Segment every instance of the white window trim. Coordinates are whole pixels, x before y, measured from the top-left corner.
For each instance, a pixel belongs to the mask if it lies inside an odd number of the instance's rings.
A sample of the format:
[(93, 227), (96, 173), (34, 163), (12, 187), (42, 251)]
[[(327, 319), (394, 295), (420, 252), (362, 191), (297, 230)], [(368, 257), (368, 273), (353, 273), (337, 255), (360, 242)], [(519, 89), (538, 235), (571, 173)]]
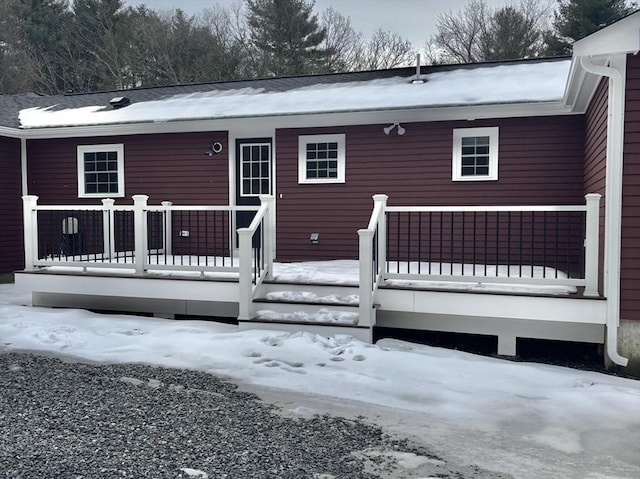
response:
[[(499, 132), (499, 127), (484, 127), (480, 128), (462, 128), (453, 130), (453, 150), (452, 173), (452, 181), (494, 181), (498, 180)], [(489, 149), (489, 175), (462, 176), (462, 138), (467, 137), (477, 137), (479, 136), (489, 136), (490, 140)]]
[[(119, 144), (80, 145), (77, 146), (78, 191), (78, 197), (83, 198), (102, 198), (125, 197), (124, 166), (124, 144)], [(118, 193), (86, 193), (84, 162), (84, 153), (104, 152), (106, 151), (115, 151), (117, 154), (118, 176)]]
[[(323, 135), (300, 135), (298, 149), (299, 156), (298, 169), (298, 184), (315, 184), (338, 183), (345, 183), (345, 169), (346, 147), (345, 134), (325, 134)], [(338, 145), (337, 174), (337, 178), (314, 178), (310, 179), (306, 177), (306, 145), (309, 143), (323, 143), (326, 142), (336, 142)]]

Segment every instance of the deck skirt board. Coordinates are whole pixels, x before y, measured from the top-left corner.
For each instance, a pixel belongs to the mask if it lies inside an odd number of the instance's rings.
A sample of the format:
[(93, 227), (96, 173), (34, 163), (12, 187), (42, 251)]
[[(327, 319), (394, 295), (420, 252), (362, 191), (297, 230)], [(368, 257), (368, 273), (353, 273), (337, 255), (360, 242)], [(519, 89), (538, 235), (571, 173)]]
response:
[[(492, 335), (505, 339), (522, 337), (603, 343), (606, 300), (601, 298), (584, 298), (581, 294), (555, 295), (509, 292), (426, 289), (424, 284), (412, 287), (408, 285), (384, 286), (378, 289), (373, 302), (376, 320), (375, 324), (360, 324), (359, 289), (356, 284), (267, 281), (256, 287), (250, 318), (238, 322), (240, 330), (262, 329), (292, 332), (305, 331), (326, 336), (337, 334), (353, 336), (364, 341), (372, 341), (374, 327), (440, 331)], [(161, 275), (156, 274), (130, 275), (48, 269), (15, 274), (18, 289), (31, 292), (34, 306), (69, 307), (109, 311), (136, 312), (159, 315), (180, 315), (239, 318), (239, 282), (233, 277)]]

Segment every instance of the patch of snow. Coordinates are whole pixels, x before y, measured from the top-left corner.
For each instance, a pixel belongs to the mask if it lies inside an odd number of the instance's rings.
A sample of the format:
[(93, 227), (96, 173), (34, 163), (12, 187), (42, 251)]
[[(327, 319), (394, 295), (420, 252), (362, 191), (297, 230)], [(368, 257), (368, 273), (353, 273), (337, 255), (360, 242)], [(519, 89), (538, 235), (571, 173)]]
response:
[(45, 351), (93, 361), (121, 363), (148, 363), (161, 366), (198, 369), (258, 387), (317, 396), (320, 403), (352, 405), (360, 415), (381, 408), (400, 417), (393, 423), (407, 431), (414, 430), (431, 439), (434, 447), (482, 466), (510, 472), (517, 479), (532, 479), (541, 477), (592, 478), (640, 478), (640, 382), (614, 376), (547, 365), (513, 362), (389, 339), (381, 340), (371, 346), (343, 334), (328, 338), (313, 334), (254, 330), (239, 332), (237, 326), (203, 321), (172, 320), (122, 315), (101, 315), (81, 310), (26, 307), (26, 297), (11, 284), (0, 284), (0, 349)]
[(426, 83), (415, 86), (403, 77), (344, 83), (321, 84), (279, 92), (268, 92), (259, 88), (245, 88), (234, 90), (212, 91), (175, 96), (160, 100), (134, 103), (122, 109), (105, 109), (103, 105), (57, 110), (51, 108), (28, 108), (20, 111), (19, 118), (22, 128), (31, 128), (107, 124), (137, 122), (157, 122), (179, 120), (309, 114), (403, 108), (434, 107), (525, 102), (560, 101), (563, 96), (571, 61), (546, 61), (516, 64), (488, 65), (444, 71), (425, 75)]
[(198, 479), (208, 479), (209, 475), (205, 472), (197, 469), (187, 468), (180, 468), (181, 471), (185, 473), (188, 477)]
[(352, 325), (358, 324), (359, 313), (346, 312), (331, 310), (324, 308), (320, 308), (317, 312), (309, 313), (301, 311), (297, 311), (290, 313), (285, 313), (268, 310), (258, 310), (255, 317), (260, 320), (269, 321), (302, 322), (311, 323), (334, 323)]
[(279, 291), (266, 294), (266, 299), (275, 301), (309, 303), (337, 304), (344, 305), (358, 305), (359, 301), (359, 296), (355, 294), (351, 295), (341, 296), (333, 294), (330, 295), (320, 296), (312, 292), (292, 291)]
[[(448, 289), (479, 292), (495, 292), (563, 295), (577, 292), (575, 286), (545, 284), (508, 283), (509, 278), (530, 278), (538, 280), (546, 278), (567, 279), (565, 272), (548, 267), (535, 266), (479, 265), (454, 263), (420, 262), (400, 262), (390, 261), (388, 267), (390, 273), (426, 275), (424, 280), (406, 279), (390, 279), (384, 283), (389, 286), (422, 289)], [(274, 263), (274, 281), (282, 283), (313, 284), (329, 284), (351, 286), (357, 286), (359, 282), (359, 265), (357, 260), (330, 260), (286, 263)], [(149, 276), (221, 279), (234, 279), (238, 277), (238, 272), (203, 271), (193, 270), (162, 270), (162, 264), (182, 264), (173, 257), (153, 256), (150, 260)], [(358, 300), (356, 295), (319, 297), (312, 299), (312, 293), (305, 294), (281, 292), (267, 298), (309, 302), (313, 301), (330, 303), (357, 304)], [(122, 268), (111, 268), (106, 261), (103, 268), (97, 263), (89, 263), (85, 270), (90, 273), (103, 273), (129, 275), (136, 273), (134, 269)], [(190, 256), (180, 259), (186, 265), (213, 265), (215, 259), (221, 264), (220, 258)], [(81, 272), (81, 266), (47, 266), (47, 269), (58, 272)], [(472, 274), (479, 275), (485, 274), (488, 278), (504, 278), (506, 283), (490, 282), (483, 282), (482, 277), (470, 278)], [(457, 276), (461, 279), (456, 281), (438, 279), (439, 274)], [(233, 266), (227, 258), (226, 264), (230, 267), (238, 267), (238, 259), (234, 258)], [(469, 277), (466, 282), (463, 274)], [(133, 262), (128, 257), (127, 262)]]

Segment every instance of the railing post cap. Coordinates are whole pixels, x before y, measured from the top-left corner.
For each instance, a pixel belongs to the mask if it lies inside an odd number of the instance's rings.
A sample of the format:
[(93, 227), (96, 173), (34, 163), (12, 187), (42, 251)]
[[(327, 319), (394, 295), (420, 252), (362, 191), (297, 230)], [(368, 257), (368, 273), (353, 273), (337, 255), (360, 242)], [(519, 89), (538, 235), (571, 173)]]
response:
[(366, 229), (359, 229), (358, 231), (358, 235), (361, 236), (372, 236), (376, 233), (375, 232), (374, 230)]
[(134, 202), (140, 202), (145, 201), (145, 202), (150, 198), (148, 197), (150, 196), (141, 194), (139, 195), (133, 195), (132, 198)]
[(384, 201), (388, 200), (389, 196), (385, 194), (376, 194), (372, 197), (374, 201)]
[(173, 202), (171, 201), (162, 201), (161, 204), (163, 207), (167, 207), (172, 206)]
[(259, 198), (261, 202), (270, 202), (275, 200), (275, 197), (272, 195), (259, 195)]
[(23, 201), (37, 201), (39, 198), (39, 196), (33, 195), (23, 195), (22, 197)]
[(103, 205), (107, 206), (111, 206), (114, 205), (115, 201), (115, 199), (107, 198), (103, 199), (102, 200)]
[(602, 196), (601, 194), (597, 193), (590, 193), (585, 195), (585, 199), (588, 201), (593, 201), (600, 200)]

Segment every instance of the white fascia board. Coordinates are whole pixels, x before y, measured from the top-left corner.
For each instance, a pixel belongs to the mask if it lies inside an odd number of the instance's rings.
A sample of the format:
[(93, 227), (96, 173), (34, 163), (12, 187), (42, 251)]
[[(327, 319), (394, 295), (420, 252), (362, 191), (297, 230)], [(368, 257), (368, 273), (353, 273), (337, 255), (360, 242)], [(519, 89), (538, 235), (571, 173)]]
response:
[(23, 131), (19, 129), (7, 127), (4, 127), (0, 126), (0, 136), (4, 137), (17, 138), (21, 138), (23, 135)]
[(392, 122), (427, 122), (460, 120), (467, 121), (481, 119), (539, 116), (553, 116), (574, 114), (572, 110), (566, 107), (562, 101), (548, 101), (546, 102), (493, 104), (489, 105), (455, 106), (431, 108), (420, 107), (408, 109), (398, 109), (319, 113), (256, 117), (244, 117), (143, 123), (41, 128), (26, 129), (20, 130), (22, 137), (30, 139), (43, 138), (58, 138), (175, 133), (207, 131), (219, 131), (264, 129), (267, 125), (271, 128), (302, 128), (359, 125), (387, 123)]
[(574, 43), (573, 48), (574, 57), (586, 56), (609, 55), (633, 53), (640, 51), (640, 11), (639, 11), (621, 20)]
[[(566, 108), (577, 114), (581, 114), (585, 113), (594, 95), (601, 78), (597, 76), (587, 73), (580, 65), (579, 57), (573, 56), (572, 63), (563, 100)], [(608, 61), (608, 57), (593, 58), (593, 62), (605, 66)]]

